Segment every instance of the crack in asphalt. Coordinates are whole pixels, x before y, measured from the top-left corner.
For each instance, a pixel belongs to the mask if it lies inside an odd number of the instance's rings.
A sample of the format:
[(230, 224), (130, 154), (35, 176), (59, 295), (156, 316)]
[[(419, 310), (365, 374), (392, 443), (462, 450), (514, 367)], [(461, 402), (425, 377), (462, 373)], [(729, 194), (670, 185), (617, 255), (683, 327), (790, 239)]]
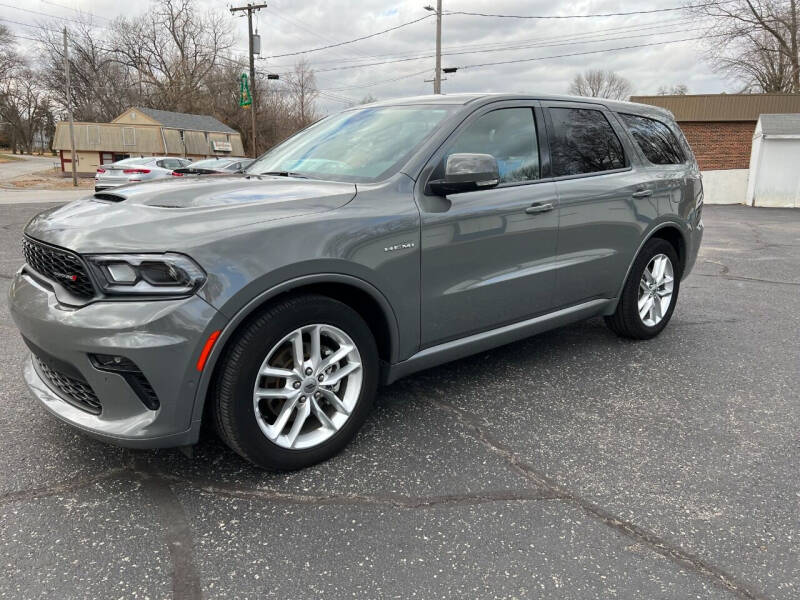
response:
[(263, 500), (277, 503), (342, 506), (350, 505), (369, 506), (386, 506), (403, 509), (424, 509), (447, 505), (475, 505), (498, 502), (558, 500), (563, 498), (558, 495), (541, 490), (527, 489), (515, 489), (459, 494), (435, 495), (424, 496), (384, 495), (332, 494), (328, 495), (300, 494), (243, 488), (236, 486), (201, 485), (185, 480), (181, 482), (204, 493), (245, 500)]
[(462, 425), (474, 433), (474, 437), (493, 453), (503, 458), (514, 471), (538, 486), (550, 491), (554, 496), (579, 508), (591, 516), (623, 535), (647, 547), (677, 564), (681, 567), (708, 578), (721, 587), (746, 600), (767, 600), (767, 596), (751, 587), (724, 570), (711, 564), (702, 558), (679, 547), (674, 546), (658, 535), (628, 521), (621, 519), (597, 504), (558, 484), (518, 457), (514, 452), (492, 437), (472, 414), (438, 399), (433, 399), (432, 404), (454, 416)]
[(0, 494), (0, 506), (17, 502), (24, 502), (73, 492), (90, 486), (101, 481), (108, 480), (124, 475), (128, 471), (128, 467), (116, 467), (90, 477), (82, 477), (80, 476), (48, 486), (44, 486)]
[(755, 278), (730, 274), (730, 268), (721, 262), (708, 259), (703, 259), (702, 262), (716, 265), (721, 267), (720, 272), (718, 273), (693, 273), (695, 276), (721, 278), (728, 280), (751, 282), (777, 285), (800, 286), (800, 282), (782, 281), (772, 280), (760, 278)]

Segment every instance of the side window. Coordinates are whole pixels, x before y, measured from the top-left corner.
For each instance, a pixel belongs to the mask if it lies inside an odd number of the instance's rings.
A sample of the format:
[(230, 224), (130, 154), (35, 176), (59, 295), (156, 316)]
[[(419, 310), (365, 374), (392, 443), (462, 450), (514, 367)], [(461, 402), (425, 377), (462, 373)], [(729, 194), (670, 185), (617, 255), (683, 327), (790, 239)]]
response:
[(166, 160), (161, 160), (156, 162), (157, 166), (161, 168), (170, 168), (168, 165), (168, 161)]
[(622, 145), (604, 114), (600, 110), (568, 108), (548, 108), (554, 128), (550, 140), (553, 175), (557, 177), (599, 172), (622, 168), (627, 165)]
[(491, 154), (497, 160), (501, 183), (531, 181), (540, 178), (539, 152), (533, 110), (529, 108), (511, 108), (495, 110), (482, 116), (461, 132), (448, 150), (443, 163), (450, 154), (459, 153), (474, 153)]
[(687, 160), (677, 139), (667, 125), (654, 119), (635, 115), (620, 113), (620, 117), (631, 133), (640, 149), (651, 163), (660, 165), (673, 164), (681, 164)]

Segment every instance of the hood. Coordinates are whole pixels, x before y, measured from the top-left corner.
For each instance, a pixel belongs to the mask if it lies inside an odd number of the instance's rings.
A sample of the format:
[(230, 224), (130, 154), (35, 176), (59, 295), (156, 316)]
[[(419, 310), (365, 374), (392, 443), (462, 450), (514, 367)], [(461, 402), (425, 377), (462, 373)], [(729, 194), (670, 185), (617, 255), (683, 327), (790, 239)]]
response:
[(175, 178), (127, 186), (97, 193), (80, 200), (43, 212), (32, 219), (24, 232), (33, 238), (79, 252), (180, 251), (196, 242), (209, 239), (228, 229), (251, 226), (264, 222), (328, 211), (346, 204), (356, 196), (355, 184), (269, 176), (232, 175), (207, 178)]

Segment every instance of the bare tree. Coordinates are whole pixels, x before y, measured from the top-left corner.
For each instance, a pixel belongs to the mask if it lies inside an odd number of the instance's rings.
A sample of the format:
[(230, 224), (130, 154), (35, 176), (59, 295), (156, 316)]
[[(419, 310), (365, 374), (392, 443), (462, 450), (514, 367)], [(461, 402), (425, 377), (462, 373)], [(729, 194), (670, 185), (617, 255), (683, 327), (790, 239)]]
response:
[(713, 23), (710, 29), (708, 55), (712, 62), (718, 70), (744, 83), (745, 90), (765, 92), (783, 92), (800, 93), (800, 17), (797, 0), (733, 0), (729, 2), (709, 3), (687, 7), (690, 12), (711, 18)]
[[(111, 41), (106, 39), (99, 30), (93, 27), (90, 20), (70, 26), (68, 33), (71, 79), (71, 95), (75, 119), (79, 121), (109, 121), (131, 106), (142, 103), (142, 98), (136, 85), (136, 73), (121, 64), (114, 50), (110, 48)], [(60, 111), (66, 111), (66, 96), (64, 74), (63, 36), (54, 29), (42, 29), (37, 33), (40, 44), (39, 61), (39, 75), (44, 86), (48, 89)]]
[(12, 132), (12, 150), (16, 152), (17, 148), (23, 152), (32, 153), (36, 137), (46, 129), (49, 122), (49, 100), (43, 90), (37, 85), (34, 72), (25, 66), (14, 70), (11, 75), (0, 81), (0, 120), (9, 124)]
[(595, 70), (589, 70), (576, 76), (573, 80), (568, 89), (569, 93), (577, 96), (596, 97), (621, 100), (627, 99), (632, 94), (632, 87), (629, 81), (612, 71), (599, 69)]
[(141, 80), (142, 95), (147, 97), (151, 106), (185, 112), (196, 111), (201, 102), (204, 81), (219, 65), (225, 54), (233, 45), (229, 22), (221, 12), (201, 8), (192, 0), (157, 0), (143, 16), (136, 18), (119, 18), (112, 26), (115, 54), (119, 62), (135, 72)]
[(684, 84), (677, 84), (670, 86), (661, 86), (658, 90), (657, 95), (688, 95), (688, 86)]
[(317, 90), (314, 71), (304, 57), (296, 63), (293, 71), (287, 78), (287, 86), (292, 96), (295, 125), (298, 130), (317, 120), (316, 100), (319, 94)]

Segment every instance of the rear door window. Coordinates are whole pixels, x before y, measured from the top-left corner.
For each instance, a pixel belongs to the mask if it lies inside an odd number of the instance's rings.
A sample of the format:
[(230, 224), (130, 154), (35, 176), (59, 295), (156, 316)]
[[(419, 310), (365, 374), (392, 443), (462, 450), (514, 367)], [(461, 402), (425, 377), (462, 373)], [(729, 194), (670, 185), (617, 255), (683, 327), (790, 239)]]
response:
[(553, 126), (550, 139), (552, 169), (554, 177), (577, 175), (620, 169), (628, 166), (622, 144), (602, 111), (591, 109), (550, 107), (549, 112)]
[(658, 120), (636, 115), (621, 113), (619, 115), (645, 156), (651, 163), (659, 165), (678, 164), (684, 163), (686, 159), (685, 155), (677, 139), (668, 126)]

